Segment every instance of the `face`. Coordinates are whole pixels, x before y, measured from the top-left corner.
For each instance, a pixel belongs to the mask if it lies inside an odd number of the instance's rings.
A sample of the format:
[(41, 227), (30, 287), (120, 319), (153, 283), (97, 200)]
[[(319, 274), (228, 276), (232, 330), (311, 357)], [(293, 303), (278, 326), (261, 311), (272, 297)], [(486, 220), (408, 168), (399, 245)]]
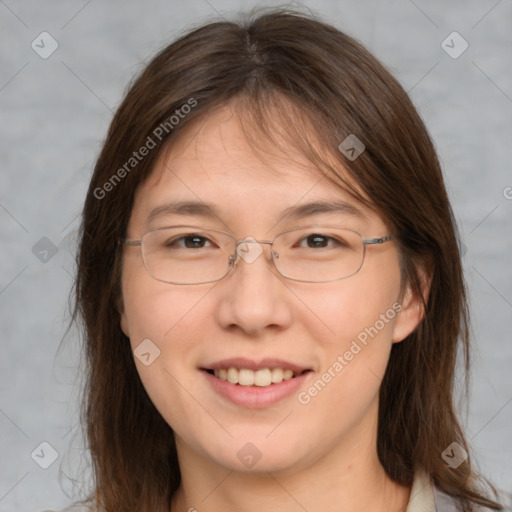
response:
[[(272, 471), (284, 474), (300, 470), (343, 452), (358, 458), (362, 447), (374, 447), (377, 422), (378, 392), (393, 342), (402, 341), (419, 322), (419, 307), (407, 291), (402, 296), (398, 256), (394, 242), (367, 246), (363, 267), (350, 278), (321, 283), (297, 282), (281, 276), (271, 262), (269, 246), (262, 243), (263, 253), (250, 263), (241, 258), (224, 279), (212, 283), (188, 285), (170, 284), (156, 280), (146, 272), (139, 247), (125, 247), (123, 257), (121, 326), (137, 356), (135, 360), (141, 380), (153, 403), (175, 433), (179, 457), (191, 456), (206, 463), (237, 471)], [(343, 225), (367, 238), (388, 235), (388, 229), (376, 213), (356, 203), (349, 195), (329, 182), (295, 151), (271, 159), (271, 169), (256, 156), (245, 140), (237, 118), (227, 106), (211, 116), (198, 129), (185, 131), (166, 154), (162, 154), (151, 176), (137, 192), (127, 232), (129, 239), (140, 239), (148, 230), (184, 224), (230, 232), (238, 241), (250, 236), (258, 240), (271, 240), (280, 233), (296, 227), (316, 225)], [(345, 202), (355, 208), (298, 216), (281, 217), (284, 210), (327, 201)], [(161, 206), (183, 201), (209, 204), (211, 213), (185, 210), (178, 213)], [(227, 368), (230, 380), (256, 378), (260, 384), (277, 381), (269, 385), (243, 385), (224, 380)]]

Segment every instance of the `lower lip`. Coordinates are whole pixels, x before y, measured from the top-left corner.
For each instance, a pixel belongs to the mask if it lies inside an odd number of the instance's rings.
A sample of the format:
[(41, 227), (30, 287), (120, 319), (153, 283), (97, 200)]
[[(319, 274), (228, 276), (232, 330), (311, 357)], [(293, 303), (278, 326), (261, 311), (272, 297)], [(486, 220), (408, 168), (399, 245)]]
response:
[(216, 392), (236, 405), (248, 408), (262, 408), (269, 407), (292, 395), (304, 382), (310, 372), (306, 372), (296, 377), (278, 383), (263, 387), (253, 386), (245, 386), (229, 383), (218, 378), (204, 370), (202, 372), (210, 383)]

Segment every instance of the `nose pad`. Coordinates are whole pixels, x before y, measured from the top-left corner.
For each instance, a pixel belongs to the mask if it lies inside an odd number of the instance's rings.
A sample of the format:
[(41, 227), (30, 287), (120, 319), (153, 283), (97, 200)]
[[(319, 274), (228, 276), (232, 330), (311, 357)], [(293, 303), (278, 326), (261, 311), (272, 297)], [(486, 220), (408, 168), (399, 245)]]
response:
[(237, 244), (236, 252), (238, 256), (248, 263), (253, 263), (263, 252), (263, 248), (257, 240), (252, 237), (248, 237)]
[[(234, 253), (229, 258), (228, 262), (230, 267), (235, 267), (242, 258), (247, 263), (253, 263), (264, 251), (262, 243), (270, 244), (266, 241), (262, 242), (258, 241), (252, 237), (247, 237), (247, 238), (239, 242), (238, 243)], [(279, 258), (279, 254), (273, 250), (271, 250), (267, 259), (269, 263), (273, 262), (272, 260)]]
[[(253, 263), (264, 251), (262, 246), (259, 246), (259, 251), (251, 251), (250, 247), (243, 250), (238, 250), (238, 245), (237, 248), (229, 257), (228, 261), (229, 269), (227, 273), (231, 273), (238, 264), (240, 260), (244, 260), (247, 263)], [(270, 249), (268, 258), (266, 258), (267, 262), (268, 270), (277, 277), (279, 277), (283, 275), (279, 269), (277, 261), (279, 258), (279, 253)], [(253, 239), (253, 241), (249, 241), (247, 245), (259, 245), (259, 242)], [(241, 244), (245, 242), (245, 240), (241, 242)], [(257, 257), (254, 257), (255, 253)]]

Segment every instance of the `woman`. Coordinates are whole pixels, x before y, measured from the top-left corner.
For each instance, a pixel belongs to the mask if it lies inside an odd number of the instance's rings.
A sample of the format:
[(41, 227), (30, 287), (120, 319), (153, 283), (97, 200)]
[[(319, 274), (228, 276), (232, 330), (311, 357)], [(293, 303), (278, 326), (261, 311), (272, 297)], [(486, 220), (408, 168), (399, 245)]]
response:
[(452, 396), (456, 355), (459, 345), (468, 367), (468, 314), (455, 226), (436, 154), (423, 123), (400, 85), (373, 56), (347, 35), (318, 20), (283, 10), (267, 12), (240, 24), (225, 22), (208, 24), (186, 34), (157, 55), (134, 82), (114, 118), (91, 181), (83, 216), (76, 295), (76, 316), (83, 319), (88, 369), (83, 411), (96, 486), (85, 506), (102, 511), (337, 510), (432, 511), (502, 509), (487, 495), (471, 463), (468, 446), (455, 413)]

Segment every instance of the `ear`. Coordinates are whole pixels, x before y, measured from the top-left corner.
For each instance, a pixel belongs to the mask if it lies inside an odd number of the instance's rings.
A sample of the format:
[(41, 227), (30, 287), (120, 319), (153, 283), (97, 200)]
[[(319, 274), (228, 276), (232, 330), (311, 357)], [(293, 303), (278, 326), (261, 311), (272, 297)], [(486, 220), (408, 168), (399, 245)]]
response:
[(129, 337), (129, 332), (127, 316), (125, 311), (124, 304), (121, 292), (116, 301), (116, 307), (119, 313), (120, 319), (120, 326), (123, 333), (128, 337)]
[(126, 336), (129, 337), (129, 333), (128, 324), (126, 316), (126, 315), (124, 312), (120, 314), (120, 325), (121, 329)]
[(403, 341), (406, 338), (415, 330), (424, 317), (425, 311), (424, 304), (426, 304), (428, 299), (430, 289), (431, 279), (424, 268), (417, 269), (421, 288), (421, 294), (414, 291), (409, 283), (402, 295), (401, 305), (401, 309), (396, 319), (393, 334), (393, 342), (395, 343)]

